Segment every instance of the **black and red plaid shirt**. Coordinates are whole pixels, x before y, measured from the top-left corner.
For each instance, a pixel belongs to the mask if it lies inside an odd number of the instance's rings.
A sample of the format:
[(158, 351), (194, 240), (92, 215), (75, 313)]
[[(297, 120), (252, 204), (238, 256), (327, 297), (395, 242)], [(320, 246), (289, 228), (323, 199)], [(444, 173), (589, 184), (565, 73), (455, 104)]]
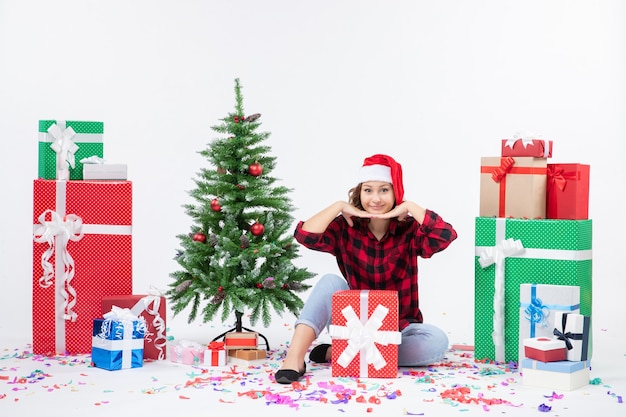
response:
[(397, 290), (399, 297), (399, 330), (403, 329), (411, 322), (424, 322), (419, 307), (418, 276), (418, 257), (427, 258), (444, 249), (456, 238), (457, 234), (453, 227), (433, 211), (428, 210), (421, 225), (412, 217), (407, 217), (403, 222), (392, 218), (387, 233), (379, 242), (369, 230), (367, 219), (353, 218), (354, 227), (350, 227), (342, 215), (336, 217), (323, 233), (310, 233), (302, 229), (303, 221), (299, 222), (294, 233), (295, 239), (304, 246), (310, 249), (333, 254), (341, 272), (346, 279), (350, 289), (362, 289)]

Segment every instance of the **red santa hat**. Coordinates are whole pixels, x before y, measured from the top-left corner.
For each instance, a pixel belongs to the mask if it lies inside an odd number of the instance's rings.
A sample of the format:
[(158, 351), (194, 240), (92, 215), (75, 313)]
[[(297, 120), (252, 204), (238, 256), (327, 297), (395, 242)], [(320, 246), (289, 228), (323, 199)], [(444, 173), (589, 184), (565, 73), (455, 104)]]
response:
[(396, 204), (400, 204), (403, 200), (404, 189), (402, 179), (402, 168), (400, 164), (395, 161), (392, 157), (381, 154), (377, 154), (366, 158), (359, 172), (358, 179), (359, 183), (370, 181), (379, 181), (391, 183), (394, 188), (394, 192), (396, 200)]

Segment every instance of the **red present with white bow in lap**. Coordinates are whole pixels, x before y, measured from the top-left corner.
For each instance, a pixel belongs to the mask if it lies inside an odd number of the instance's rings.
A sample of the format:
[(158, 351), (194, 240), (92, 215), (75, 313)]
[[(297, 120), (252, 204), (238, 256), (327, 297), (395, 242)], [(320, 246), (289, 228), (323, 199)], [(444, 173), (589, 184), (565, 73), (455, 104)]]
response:
[(374, 290), (347, 290), (335, 292), (332, 298), (332, 322), (329, 331), (332, 341), (332, 377), (343, 377), (396, 378), (398, 373), (398, 346), (401, 342), (401, 334), (398, 329), (399, 324), (398, 313), (398, 295), (396, 291)]

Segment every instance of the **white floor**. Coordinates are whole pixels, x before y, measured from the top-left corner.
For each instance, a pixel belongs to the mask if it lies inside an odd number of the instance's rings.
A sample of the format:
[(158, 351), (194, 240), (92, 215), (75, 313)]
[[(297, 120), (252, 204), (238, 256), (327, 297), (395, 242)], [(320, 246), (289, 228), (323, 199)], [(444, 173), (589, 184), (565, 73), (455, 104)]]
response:
[[(270, 354), (267, 360), (247, 362), (231, 359), (226, 367), (202, 368), (162, 361), (144, 363), (142, 368), (118, 371), (108, 371), (91, 367), (89, 356), (43, 358), (30, 354), (28, 337), (3, 335), (0, 345), (0, 415), (4, 417), (23, 416), (125, 416), (142, 415), (213, 416), (235, 412), (239, 415), (252, 408), (254, 415), (341, 415), (345, 412), (388, 416), (401, 415), (447, 416), (459, 413), (464, 416), (485, 415), (529, 416), (540, 412), (537, 408), (543, 404), (550, 407), (549, 415), (558, 416), (626, 415), (626, 384), (626, 348), (623, 335), (613, 334), (606, 328), (595, 332), (591, 377), (594, 383), (573, 391), (556, 391), (523, 385), (520, 374), (503, 366), (475, 363), (470, 350), (450, 350), (444, 362), (429, 368), (402, 369), (399, 378), (386, 380), (364, 379), (360, 381), (332, 378), (329, 365), (315, 365), (309, 362), (306, 377), (295, 387), (273, 383), (271, 377), (280, 364), (292, 330), (288, 323), (276, 323), (261, 332), (269, 338)], [(168, 329), (168, 337), (206, 342), (223, 330), (200, 325), (183, 327), (186, 331)], [(451, 401), (448, 394), (461, 394), (461, 387), (468, 402)], [(452, 344), (471, 345), (473, 341), (457, 340), (450, 334)]]

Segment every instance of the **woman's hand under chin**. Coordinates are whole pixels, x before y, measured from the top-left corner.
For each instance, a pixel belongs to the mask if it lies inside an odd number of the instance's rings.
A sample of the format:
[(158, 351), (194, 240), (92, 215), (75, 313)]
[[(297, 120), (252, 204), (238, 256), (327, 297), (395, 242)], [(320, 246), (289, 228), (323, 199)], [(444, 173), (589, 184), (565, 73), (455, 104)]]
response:
[(353, 227), (354, 225), (352, 217), (365, 218), (370, 218), (375, 217), (370, 213), (366, 211), (361, 210), (347, 203), (342, 209), (341, 213), (346, 220), (350, 227)]

